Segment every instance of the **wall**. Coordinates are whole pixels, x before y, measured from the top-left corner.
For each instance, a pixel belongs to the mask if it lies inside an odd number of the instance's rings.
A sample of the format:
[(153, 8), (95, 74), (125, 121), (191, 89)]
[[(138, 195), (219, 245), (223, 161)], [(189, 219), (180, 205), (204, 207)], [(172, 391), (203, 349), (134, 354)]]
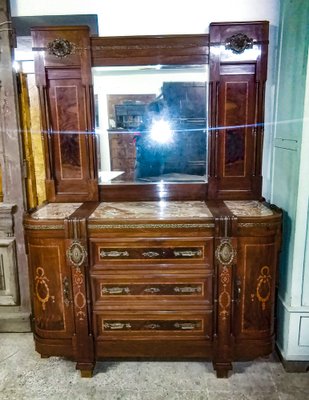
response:
[(210, 22), (219, 21), (269, 20), (272, 25), (278, 26), (279, 0), (234, 0), (231, 4), (231, 0), (219, 0), (215, 2), (196, 0), (185, 1), (173, 0), (157, 0), (153, 1), (137, 0), (65, 0), (42, 1), (32, 0), (11, 0), (11, 10), (12, 16), (46, 15), (69, 14), (98, 14), (99, 24), (99, 32), (100, 36), (115, 35), (160, 34), (185, 33), (202, 33), (207, 31)]
[(309, 275), (308, 240), (309, 200), (309, 187), (308, 183), (309, 165), (308, 153), (309, 149), (309, 132), (308, 127), (309, 105), (309, 75), (308, 56), (309, 34), (308, 26), (309, 16), (309, 4), (307, 0), (283, 0), (281, 17), (279, 62), (277, 86), (276, 122), (274, 144), (274, 160), (272, 184), (272, 201), (284, 210), (284, 232), (279, 281), (278, 318), (279, 323), (278, 332), (278, 346), (285, 360), (309, 360), (309, 288), (307, 283)]

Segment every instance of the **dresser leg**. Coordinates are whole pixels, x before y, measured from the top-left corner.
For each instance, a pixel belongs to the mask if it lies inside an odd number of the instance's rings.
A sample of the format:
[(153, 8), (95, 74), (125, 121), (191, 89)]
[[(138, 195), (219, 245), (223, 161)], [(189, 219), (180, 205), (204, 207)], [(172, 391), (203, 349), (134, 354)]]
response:
[(81, 377), (84, 378), (90, 378), (93, 376), (93, 372), (95, 365), (95, 363), (77, 363), (76, 365), (76, 369), (80, 370)]
[(228, 374), (231, 369), (232, 371), (232, 364), (229, 362), (214, 362), (213, 365), (214, 369), (216, 372), (217, 378), (228, 378)]

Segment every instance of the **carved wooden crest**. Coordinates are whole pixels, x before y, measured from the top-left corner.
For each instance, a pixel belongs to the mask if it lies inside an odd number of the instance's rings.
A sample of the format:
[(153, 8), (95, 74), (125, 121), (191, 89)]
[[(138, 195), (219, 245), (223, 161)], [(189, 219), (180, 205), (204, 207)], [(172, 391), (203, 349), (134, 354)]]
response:
[(75, 53), (76, 49), (76, 45), (73, 43), (67, 40), (62, 38), (59, 38), (52, 41), (47, 44), (48, 53), (55, 56), (59, 58), (63, 58)]
[(237, 33), (239, 34), (232, 35), (231, 37), (227, 38), (225, 44), (225, 48), (228, 50), (232, 50), (232, 52), (236, 54), (240, 54), (244, 52), (247, 49), (249, 49), (253, 47), (253, 39), (242, 33)]

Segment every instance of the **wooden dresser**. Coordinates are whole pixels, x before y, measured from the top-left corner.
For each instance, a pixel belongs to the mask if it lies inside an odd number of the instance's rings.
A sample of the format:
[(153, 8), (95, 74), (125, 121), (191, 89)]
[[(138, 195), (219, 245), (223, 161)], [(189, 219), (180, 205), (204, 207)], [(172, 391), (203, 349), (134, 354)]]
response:
[[(46, 171), (47, 204), (24, 216), (33, 306), (33, 328), (37, 351), (43, 356), (65, 356), (75, 361), (83, 376), (91, 376), (96, 361), (113, 358), (198, 359), (211, 360), (219, 377), (227, 376), (233, 361), (250, 359), (271, 353), (274, 341), (274, 312), (277, 260), (281, 237), (281, 211), (262, 202), (262, 174), (265, 82), (267, 77), (268, 21), (222, 22), (209, 24), (209, 34), (117, 37), (91, 37), (87, 26), (37, 27), (32, 30), (36, 77), (40, 100)], [(155, 165), (161, 166), (163, 154), (168, 154), (166, 173), (146, 174), (158, 180), (136, 181), (138, 160), (150, 163), (150, 157), (139, 158), (133, 134), (110, 133), (110, 154), (113, 167), (125, 172), (117, 181), (98, 185), (98, 164), (106, 166), (106, 152), (99, 154), (96, 140), (92, 67), (108, 67), (109, 74), (98, 90), (103, 90), (112, 77), (112, 69), (120, 67), (116, 72), (116, 87), (100, 94), (107, 100), (117, 92), (118, 99), (137, 98), (140, 92), (157, 100), (147, 105), (147, 122), (169, 117), (173, 131), (174, 145), (167, 151), (161, 142)], [(148, 81), (159, 72), (165, 88), (159, 95)], [(121, 87), (120, 71), (130, 68), (130, 73), (124, 80), (136, 82), (130, 89)], [(189, 165), (188, 169), (178, 170), (177, 161)], [(171, 182), (165, 175), (174, 177), (180, 173), (182, 178)], [(173, 80), (165, 75), (178, 68)], [(191, 88), (198, 88), (198, 96), (190, 96)], [(169, 131), (161, 125), (159, 138)], [(176, 131), (184, 135), (178, 144)], [(149, 134), (145, 143), (155, 139)]]
[(281, 235), (281, 216), (279, 211), (257, 201), (219, 201), (215, 202), (189, 201), (155, 202), (69, 203), (51, 203), (25, 217), (25, 224), (33, 305), (33, 327), (37, 351), (43, 356), (65, 356), (75, 360), (83, 376), (91, 375), (96, 360), (120, 358), (199, 359), (212, 360), (219, 377), (227, 376), (232, 361), (253, 359), (272, 352), (274, 336), (273, 316), (274, 310), (277, 259)]

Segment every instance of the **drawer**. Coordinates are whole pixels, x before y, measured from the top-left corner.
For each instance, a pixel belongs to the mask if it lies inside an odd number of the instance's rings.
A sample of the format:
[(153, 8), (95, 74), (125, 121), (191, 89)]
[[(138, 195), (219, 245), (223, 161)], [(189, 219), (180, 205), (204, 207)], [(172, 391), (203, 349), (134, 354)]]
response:
[(117, 278), (101, 275), (92, 275), (91, 280), (92, 285), (93, 301), (94, 305), (105, 304), (109, 302), (122, 302), (125, 306), (129, 300), (132, 307), (134, 300), (140, 301), (175, 301), (179, 302), (183, 301), (187, 302), (191, 300), (200, 300), (205, 305), (212, 305), (212, 273), (192, 276), (183, 276), (167, 274), (152, 274), (146, 278), (137, 274), (132, 277), (117, 274)]
[(166, 338), (175, 338), (184, 339), (193, 336), (197, 338), (210, 339), (212, 334), (212, 311), (202, 313), (196, 313), (157, 312), (123, 313), (104, 313), (94, 312), (95, 330), (95, 334), (98, 340), (103, 339), (123, 338), (127, 339), (140, 337), (161, 339)]
[(91, 242), (92, 264), (97, 265), (132, 265), (141, 263), (146, 264), (160, 264), (167, 263), (192, 265), (203, 264), (207, 267), (212, 267), (212, 247), (213, 249), (212, 239), (199, 240), (186, 238), (186, 240), (163, 240), (159, 239), (149, 240), (150, 239), (141, 240), (123, 241), (117, 240), (113, 241), (93, 240)]

